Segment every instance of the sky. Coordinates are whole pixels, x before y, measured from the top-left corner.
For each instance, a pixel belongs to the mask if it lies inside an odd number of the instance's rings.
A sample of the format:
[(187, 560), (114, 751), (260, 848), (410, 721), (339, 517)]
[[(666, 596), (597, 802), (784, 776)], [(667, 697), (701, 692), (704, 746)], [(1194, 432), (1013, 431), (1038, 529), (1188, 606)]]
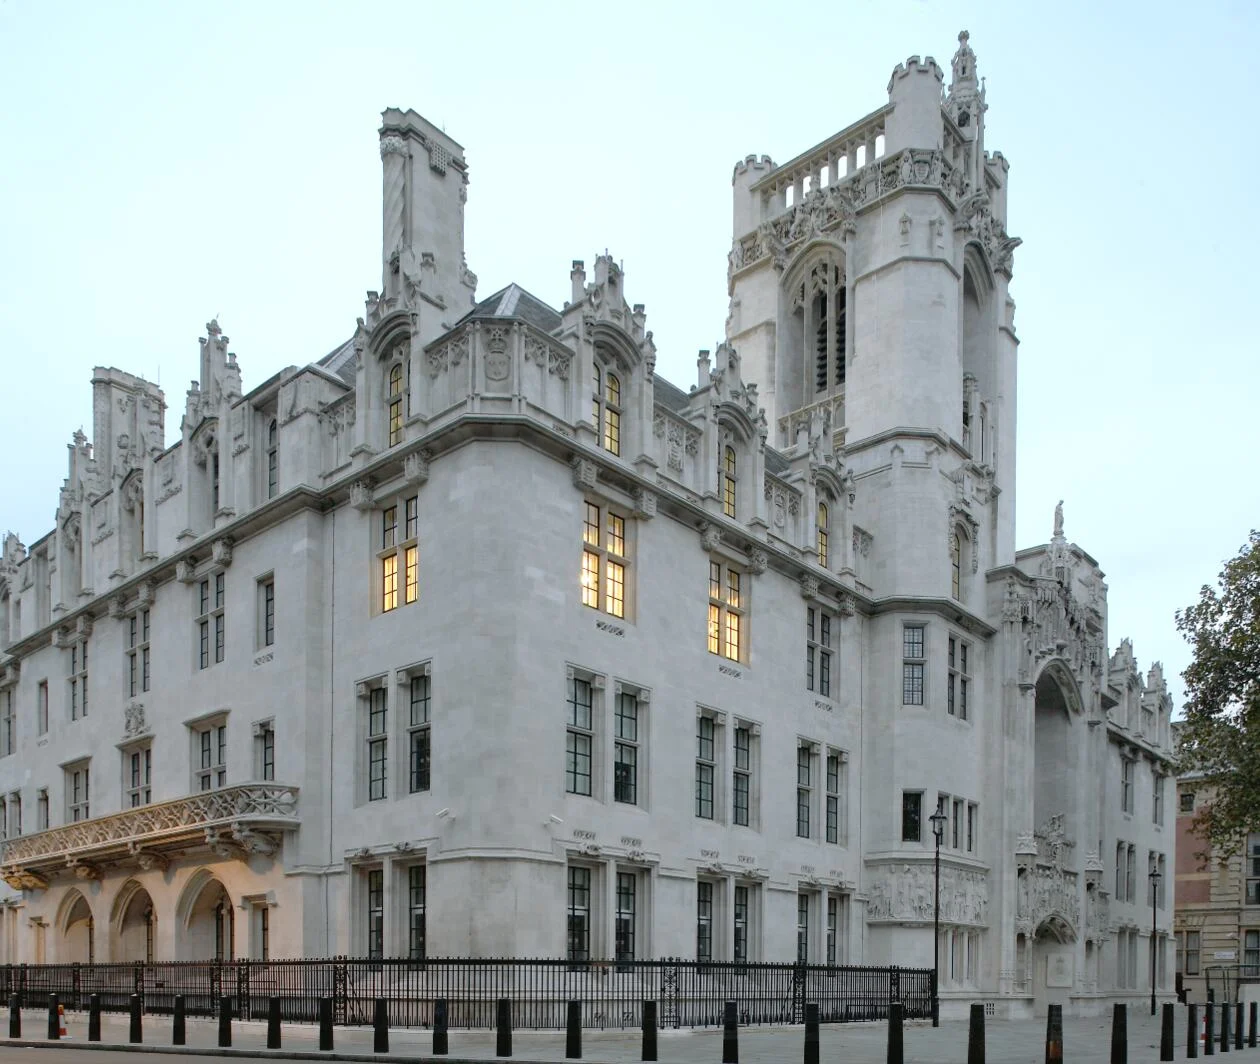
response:
[(1260, 444), (1254, 241), (1260, 227), (1255, 71), (1260, 48), (1260, 6), (1251, 2), (1016, 3), (870, 2), (724, 3), (169, 3), (0, 0), (0, 523), (30, 543), (51, 529), (72, 432), (91, 429), (91, 368), (112, 365), (161, 382), (168, 396), (167, 442), (174, 441), (207, 321), (217, 316), (251, 388), (282, 367), (313, 362), (350, 336), (367, 290), (380, 287), (380, 110), (413, 107), (463, 145), (470, 170), (465, 249), (483, 297), (514, 281), (557, 307), (568, 297), (570, 263), (608, 250), (625, 264), (627, 300), (645, 303), (662, 376), (689, 385), (698, 348), (715, 348), (724, 331), (732, 164), (753, 152), (784, 162), (885, 103), (890, 71), (910, 54), (934, 55), (945, 70), (965, 27), (987, 85), (986, 145), (1010, 161), (1009, 232), (1022, 238), (1011, 286), (1019, 338), (1017, 542), (1026, 547), (1049, 540), (1056, 501), (1064, 499), (1066, 534), (1100, 562), (1109, 583), (1109, 642), (1132, 636), (1140, 668), (1162, 659), (1178, 700), (1189, 653), (1173, 619), (1241, 548), (1256, 520), (1256, 475), (1245, 473)]

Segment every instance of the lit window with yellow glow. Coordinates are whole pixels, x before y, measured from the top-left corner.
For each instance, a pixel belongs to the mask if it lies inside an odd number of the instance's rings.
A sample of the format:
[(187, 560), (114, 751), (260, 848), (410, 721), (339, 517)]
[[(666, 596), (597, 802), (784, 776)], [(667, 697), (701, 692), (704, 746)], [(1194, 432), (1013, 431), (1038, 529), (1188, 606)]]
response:
[(709, 583), (708, 652), (736, 661), (742, 660), (746, 649), (744, 622), (746, 606), (742, 590), (742, 573), (738, 570), (711, 560)]
[(404, 406), (405, 402), (404, 387), (404, 372), (402, 364), (396, 364), (390, 369), (388, 387), (388, 445), (392, 447), (402, 442), (403, 438)]
[(817, 509), (817, 550), (818, 564), (824, 568), (828, 567), (829, 521), (829, 510), (825, 503), (819, 502)]
[(736, 505), (737, 456), (733, 447), (727, 445), (724, 449), (721, 470), (721, 492), (723, 512), (726, 516), (734, 518), (737, 512)]
[(588, 501), (584, 503), (583, 534), (583, 546), (580, 583), (583, 605), (602, 611), (619, 618), (624, 618), (626, 613), (626, 587), (628, 562), (626, 539), (626, 518), (613, 510)]
[[(418, 601), (418, 496), (410, 496), (384, 509), (381, 514), (381, 540), (379, 556), (381, 579), (381, 607), (383, 612), (392, 611), (400, 605)], [(399, 517), (400, 507), (402, 511), (402, 523), (400, 528)]]
[(600, 445), (612, 454), (619, 457), (621, 449), (621, 397), (622, 389), (619, 377), (611, 371), (605, 371), (597, 364), (594, 368), (592, 386), (592, 417)]

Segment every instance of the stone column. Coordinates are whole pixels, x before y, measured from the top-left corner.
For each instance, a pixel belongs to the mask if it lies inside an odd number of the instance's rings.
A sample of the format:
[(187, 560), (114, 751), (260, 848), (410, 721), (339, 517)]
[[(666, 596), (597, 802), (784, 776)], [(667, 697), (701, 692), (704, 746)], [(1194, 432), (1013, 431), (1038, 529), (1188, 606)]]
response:
[(411, 243), (408, 221), (407, 182), (408, 149), (405, 139), (396, 132), (381, 136), (380, 145), (383, 175), (382, 256), (383, 271), (382, 290), (386, 295), (398, 295), (398, 283), (394, 281), (390, 262), (392, 254)]

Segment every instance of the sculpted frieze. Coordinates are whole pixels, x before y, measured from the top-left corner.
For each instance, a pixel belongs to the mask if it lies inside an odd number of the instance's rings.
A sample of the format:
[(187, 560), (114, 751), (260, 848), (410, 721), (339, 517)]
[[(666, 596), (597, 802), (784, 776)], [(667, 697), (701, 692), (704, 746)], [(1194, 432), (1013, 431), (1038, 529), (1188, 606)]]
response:
[[(866, 913), (868, 922), (932, 923), (935, 913), (935, 884), (933, 867), (927, 864), (900, 864), (881, 868), (874, 872), (869, 886)], [(943, 865), (940, 874), (940, 908), (942, 922), (957, 925), (987, 926), (989, 901), (987, 874), (981, 871)]]

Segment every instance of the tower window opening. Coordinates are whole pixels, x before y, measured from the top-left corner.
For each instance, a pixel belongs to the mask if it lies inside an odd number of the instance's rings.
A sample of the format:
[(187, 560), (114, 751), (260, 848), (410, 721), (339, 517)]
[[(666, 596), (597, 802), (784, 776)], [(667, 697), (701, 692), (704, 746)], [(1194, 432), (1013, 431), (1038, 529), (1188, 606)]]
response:
[(842, 179), (846, 177), (848, 173), (848, 157), (846, 156), (837, 161), (837, 180)]
[(819, 188), (827, 188), (830, 184), (830, 163), (820, 172), (819, 183)]
[(855, 169), (858, 169), (862, 167), (866, 164), (866, 145), (862, 145), (857, 148), (855, 155)]
[(785, 207), (790, 208), (794, 206), (795, 198), (795, 190), (794, 186), (788, 186), (785, 192)]
[(813, 179), (812, 175), (808, 175), (803, 178), (802, 187), (803, 195), (807, 195), (811, 192), (813, 185)]
[(885, 138), (884, 134), (881, 134), (876, 137), (874, 147), (874, 158), (881, 158), (885, 153)]
[(825, 293), (820, 293), (815, 299), (814, 313), (817, 324), (815, 340), (816, 360), (816, 390), (822, 392), (826, 390), (828, 385), (828, 335), (827, 302)]
[(835, 296), (835, 378), (837, 384), (844, 384), (846, 379), (846, 346), (847, 290), (842, 280), (838, 280)]

